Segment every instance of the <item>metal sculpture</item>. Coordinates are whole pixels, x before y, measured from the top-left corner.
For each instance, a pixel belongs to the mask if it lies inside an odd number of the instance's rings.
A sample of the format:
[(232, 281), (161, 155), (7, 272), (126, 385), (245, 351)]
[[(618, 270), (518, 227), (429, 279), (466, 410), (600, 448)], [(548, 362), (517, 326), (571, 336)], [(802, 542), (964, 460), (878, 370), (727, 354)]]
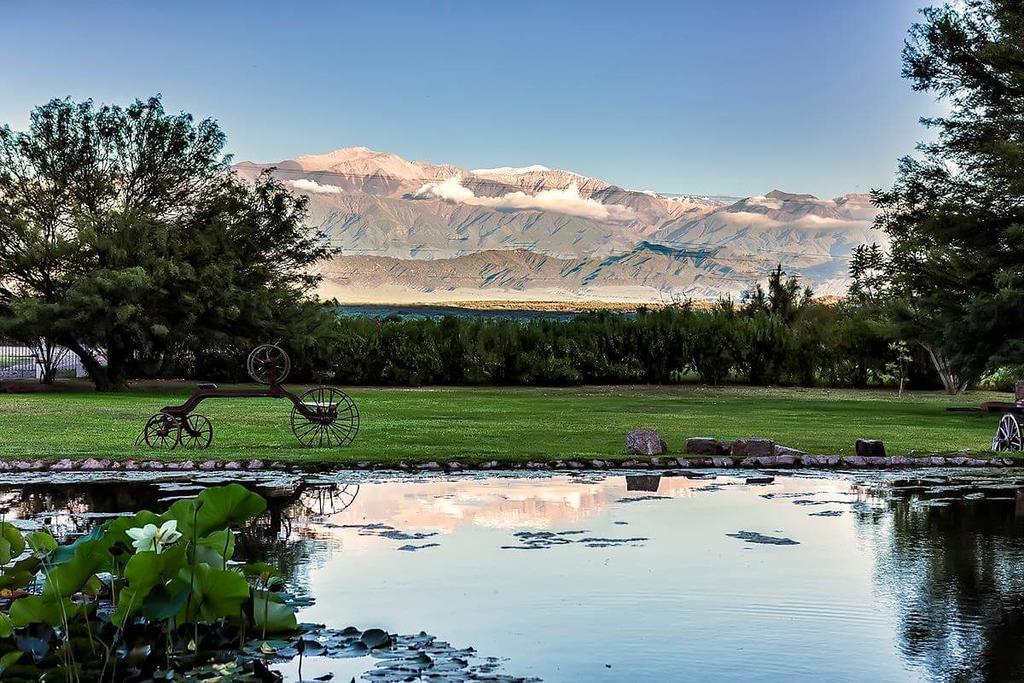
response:
[(1003, 413), (991, 444), (991, 450), (999, 452), (1019, 452), (1024, 450), (1024, 408), (1024, 382), (1016, 382), (1013, 402), (987, 402), (976, 408), (955, 407), (947, 409), (952, 412), (970, 412)]
[(286, 398), (292, 403), (290, 422), (293, 433), (303, 447), (341, 447), (349, 445), (355, 438), (359, 430), (360, 418), (356, 405), (346, 393), (334, 387), (320, 386), (309, 390), (298, 396), (281, 386), (291, 371), (291, 362), (287, 353), (277, 345), (265, 344), (255, 348), (248, 356), (246, 368), (253, 381), (266, 387), (253, 389), (218, 389), (215, 384), (202, 383), (183, 404), (163, 408), (149, 419), (135, 444), (143, 442), (152, 449), (173, 449), (177, 447), (192, 450), (200, 450), (209, 447), (213, 438), (213, 425), (206, 416), (193, 412), (203, 400), (211, 398)]

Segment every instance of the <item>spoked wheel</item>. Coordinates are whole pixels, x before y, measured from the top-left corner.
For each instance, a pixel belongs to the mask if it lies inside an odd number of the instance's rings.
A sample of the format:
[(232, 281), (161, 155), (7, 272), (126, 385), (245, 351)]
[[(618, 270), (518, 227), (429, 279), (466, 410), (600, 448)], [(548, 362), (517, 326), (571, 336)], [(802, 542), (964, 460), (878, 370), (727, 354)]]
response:
[(1024, 446), (1022, 439), (1021, 419), (1016, 415), (1011, 413), (1003, 416), (1000, 422), (995, 436), (992, 442), (992, 451), (1005, 451), (1020, 452)]
[(179, 441), (180, 425), (177, 419), (168, 415), (158, 413), (149, 419), (143, 431), (143, 437), (146, 444), (153, 449), (169, 450), (175, 448)]
[(292, 432), (304, 447), (341, 447), (349, 445), (357, 435), (359, 427), (359, 412), (351, 398), (343, 392), (333, 387), (319, 387), (303, 393), (300, 399), (303, 408), (302, 412), (297, 406), (293, 407), (291, 415)]
[(247, 370), (250, 377), (256, 382), (267, 385), (283, 383), (290, 372), (291, 367), (289, 355), (280, 347), (272, 344), (265, 344), (257, 347), (251, 352), (247, 360)]
[(179, 442), (182, 448), (193, 450), (201, 450), (210, 446), (213, 436), (213, 428), (209, 419), (203, 415), (197, 414), (191, 414), (185, 418), (181, 426), (180, 431)]

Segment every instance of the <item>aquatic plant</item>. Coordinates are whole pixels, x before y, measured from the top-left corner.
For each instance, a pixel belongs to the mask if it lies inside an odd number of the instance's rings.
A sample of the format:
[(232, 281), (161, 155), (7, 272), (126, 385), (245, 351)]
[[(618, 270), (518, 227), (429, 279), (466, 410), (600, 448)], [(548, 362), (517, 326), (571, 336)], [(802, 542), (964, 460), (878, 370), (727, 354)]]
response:
[(178, 500), (163, 514), (143, 511), (106, 522), (71, 543), (62, 546), (46, 531), (23, 532), (10, 522), (0, 520), (0, 677), (6, 680), (89, 681), (116, 680), (202, 680), (204, 671), (232, 669), (230, 680), (270, 680), (261, 659), (246, 653), (270, 634), (294, 633), (298, 627), (294, 609), (281, 591), (277, 569), (262, 563), (246, 564), (235, 560), (235, 529), (265, 511), (266, 500), (242, 486), (235, 484), (207, 489), (194, 498)]

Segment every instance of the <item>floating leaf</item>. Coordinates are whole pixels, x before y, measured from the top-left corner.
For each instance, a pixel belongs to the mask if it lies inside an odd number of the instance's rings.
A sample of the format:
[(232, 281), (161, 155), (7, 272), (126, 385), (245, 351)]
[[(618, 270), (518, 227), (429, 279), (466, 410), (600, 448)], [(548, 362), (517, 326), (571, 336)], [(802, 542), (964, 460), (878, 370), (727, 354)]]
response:
[(390, 646), (392, 641), (390, 635), (384, 630), (377, 628), (372, 628), (363, 632), (360, 639), (363, 644), (370, 649), (375, 649)]

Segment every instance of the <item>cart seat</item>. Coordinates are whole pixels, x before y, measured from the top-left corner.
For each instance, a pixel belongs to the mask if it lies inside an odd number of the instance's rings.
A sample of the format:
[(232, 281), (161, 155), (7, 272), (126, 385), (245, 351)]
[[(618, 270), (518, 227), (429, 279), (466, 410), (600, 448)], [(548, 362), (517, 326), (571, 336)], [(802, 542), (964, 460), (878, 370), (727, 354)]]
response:
[(217, 389), (217, 384), (210, 382), (201, 382), (196, 385), (197, 389), (202, 390), (213, 390)]

